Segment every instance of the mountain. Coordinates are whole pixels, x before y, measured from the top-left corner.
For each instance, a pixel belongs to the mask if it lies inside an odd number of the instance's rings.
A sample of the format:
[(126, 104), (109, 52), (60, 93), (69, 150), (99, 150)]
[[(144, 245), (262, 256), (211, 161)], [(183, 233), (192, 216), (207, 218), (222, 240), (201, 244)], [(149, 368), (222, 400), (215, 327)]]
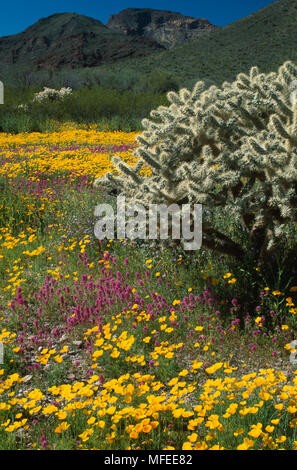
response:
[(20, 65), (24, 64), (44, 68), (51, 67), (57, 69), (90, 67), (114, 62), (121, 59), (145, 56), (165, 48), (150, 38), (142, 37), (130, 37), (122, 33), (111, 30), (98, 20), (74, 13), (60, 13), (41, 19), (21, 33), (0, 38), (0, 63), (10, 65), (15, 64)]
[[(297, 64), (297, 0), (278, 0), (271, 3), (266, 7), (223, 28), (215, 29), (192, 40), (168, 49), (163, 47), (151, 38), (131, 34), (119, 33), (96, 20), (71, 13), (56, 15), (41, 20), (20, 34), (0, 39), (0, 63), (36, 64), (42, 69), (51, 64), (62, 71), (56, 70), (51, 82), (54, 87), (67, 82), (63, 69), (76, 68), (68, 73), (77, 88), (87, 82), (98, 83), (124, 90), (145, 91), (158, 88), (159, 81), (163, 82), (159, 88), (163, 90), (184, 87), (192, 87), (196, 81), (203, 80), (207, 85), (214, 84), (220, 85), (225, 81), (233, 81), (239, 72), (248, 72), (252, 66), (257, 65), (262, 72), (276, 71), (286, 60), (291, 60)], [(17, 65), (14, 67), (0, 68), (0, 72), (7, 75), (7, 83), (16, 76), (21, 67)], [(45, 77), (42, 70), (38, 73), (34, 72), (34, 80), (42, 85)]]
[(124, 33), (129, 36), (151, 38), (163, 46), (169, 48), (196, 38), (219, 27), (212, 25), (207, 19), (199, 19), (181, 14), (176, 12), (146, 8), (127, 8), (111, 16), (105, 25), (112, 30)]
[(135, 60), (130, 59), (121, 64), (113, 64), (107, 67), (103, 66), (101, 73), (117, 74), (120, 69), (125, 71), (127, 75), (135, 76), (137, 74), (139, 82), (152, 74), (154, 70), (161, 69), (177, 81), (179, 87), (183, 86), (190, 87), (198, 80), (202, 80), (209, 84), (221, 84), (225, 81), (231, 81), (235, 79), (237, 74), (241, 72), (248, 72), (252, 66), (257, 65), (262, 72), (276, 71), (286, 60), (291, 60), (297, 64), (297, 0), (277, 0), (256, 12), (224, 27), (213, 31), (189, 42), (149, 56)]

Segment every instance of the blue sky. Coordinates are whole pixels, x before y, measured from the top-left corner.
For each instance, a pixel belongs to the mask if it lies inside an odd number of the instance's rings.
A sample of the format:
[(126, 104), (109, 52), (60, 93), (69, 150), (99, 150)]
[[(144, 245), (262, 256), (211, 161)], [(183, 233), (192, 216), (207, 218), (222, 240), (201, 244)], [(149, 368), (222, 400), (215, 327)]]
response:
[(46, 17), (54, 13), (69, 12), (73, 12), (95, 18), (106, 23), (111, 14), (117, 13), (127, 7), (152, 8), (179, 12), (185, 15), (201, 18), (206, 18), (215, 25), (224, 26), (241, 18), (259, 10), (262, 7), (270, 4), (272, 0), (185, 0), (181, 1), (173, 0), (160, 0), (156, 1), (150, 0), (145, 1), (139, 0), (112, 0), (108, 2), (101, 2), (97, 0), (53, 0), (43, 2), (39, 0), (16, 0), (1, 2), (0, 17), (0, 36), (15, 34), (22, 31), (42, 17)]

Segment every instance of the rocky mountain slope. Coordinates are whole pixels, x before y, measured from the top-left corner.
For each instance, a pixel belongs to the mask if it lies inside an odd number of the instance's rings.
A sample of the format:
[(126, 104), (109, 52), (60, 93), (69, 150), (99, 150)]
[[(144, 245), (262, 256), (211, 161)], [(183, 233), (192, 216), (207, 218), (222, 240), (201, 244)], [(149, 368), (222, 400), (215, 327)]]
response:
[(56, 69), (90, 67), (114, 62), (121, 59), (145, 56), (157, 51), (161, 51), (164, 47), (148, 37), (130, 37), (119, 31), (111, 30), (98, 20), (74, 13), (60, 13), (41, 19), (21, 33), (0, 38), (0, 63), (10, 65), (15, 64), (20, 65), (24, 64), (44, 68), (50, 67)]
[(124, 33), (129, 36), (150, 38), (167, 48), (192, 40), (219, 27), (212, 25), (208, 20), (186, 16), (175, 12), (145, 8), (126, 8), (119, 13), (111, 16), (106, 26), (112, 30)]

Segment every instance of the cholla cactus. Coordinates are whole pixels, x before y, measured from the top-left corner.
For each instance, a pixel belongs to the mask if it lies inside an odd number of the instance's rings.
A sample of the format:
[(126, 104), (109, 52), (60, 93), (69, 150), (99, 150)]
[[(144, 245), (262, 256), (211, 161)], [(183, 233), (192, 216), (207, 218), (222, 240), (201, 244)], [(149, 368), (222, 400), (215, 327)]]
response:
[(55, 100), (63, 99), (68, 95), (72, 93), (72, 89), (69, 87), (65, 88), (65, 87), (58, 90), (53, 89), (46, 87), (44, 87), (43, 91), (34, 94), (33, 102), (36, 102), (40, 103), (46, 100), (54, 101)]
[(15, 107), (18, 109), (22, 109), (20, 110), (26, 111), (28, 110), (28, 106), (23, 104), (20, 104)]
[[(285, 227), (288, 222), (297, 220), (297, 107), (290, 87), (297, 77), (297, 68), (292, 62), (286, 62), (275, 72), (267, 74), (259, 73), (258, 67), (252, 67), (248, 75), (240, 73), (233, 83), (224, 83), (221, 88), (212, 86), (206, 90), (203, 82), (196, 83), (193, 90), (182, 89), (178, 93), (169, 92), (167, 96), (170, 103), (169, 107), (161, 106), (150, 113), (152, 120), (145, 119), (141, 122), (145, 130), (137, 138), (139, 146), (134, 153), (139, 163), (133, 168), (126, 165), (117, 156), (112, 159), (121, 176), (109, 173), (94, 184), (117, 188), (124, 192), (127, 201), (150, 203), (201, 203), (209, 214), (220, 209), (240, 219), (250, 237), (255, 252), (259, 261), (263, 262), (276, 248), (286, 232)], [(203, 220), (203, 246), (241, 258), (246, 255), (244, 247), (218, 228), (210, 216)], [(148, 164), (152, 171), (152, 176), (142, 176), (140, 170)]]

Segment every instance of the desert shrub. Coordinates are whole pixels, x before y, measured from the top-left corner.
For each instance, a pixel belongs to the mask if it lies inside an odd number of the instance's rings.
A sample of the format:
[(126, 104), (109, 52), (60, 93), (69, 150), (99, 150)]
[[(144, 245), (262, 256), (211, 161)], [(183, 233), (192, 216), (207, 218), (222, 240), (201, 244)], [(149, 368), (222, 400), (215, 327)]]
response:
[[(95, 184), (122, 189), (128, 203), (157, 204), (202, 204), (204, 209), (203, 226), (203, 243), (205, 247), (235, 257), (238, 262), (252, 258), (254, 263), (261, 265), (270, 260), (273, 255), (289, 237), (289, 226), (297, 221), (297, 107), (292, 99), (291, 85), (297, 77), (297, 68), (292, 62), (286, 62), (277, 71), (268, 74), (260, 73), (257, 67), (252, 67), (249, 74), (240, 73), (234, 83), (224, 82), (221, 88), (213, 86), (206, 89), (204, 82), (198, 81), (192, 91), (184, 89), (166, 94), (171, 105), (158, 107), (150, 113), (151, 119), (142, 120), (144, 131), (137, 139), (139, 145), (134, 154), (138, 159), (138, 164), (132, 169), (115, 156), (113, 160), (121, 176), (109, 173), (100, 179)], [(222, 228), (215, 222), (220, 211), (229, 215), (230, 225)], [(240, 225), (242, 238), (231, 233), (233, 224)], [(139, 172), (146, 166), (150, 166), (152, 174), (148, 177)]]
[(143, 81), (142, 88), (144, 92), (148, 90), (154, 93), (165, 93), (171, 90), (177, 91), (179, 87), (175, 74), (166, 71), (158, 68), (151, 71), (147, 79)]
[(39, 130), (39, 126), (35, 119), (31, 116), (23, 112), (12, 112), (8, 113), (0, 113), (0, 129), (2, 132), (13, 133), (30, 132)]

